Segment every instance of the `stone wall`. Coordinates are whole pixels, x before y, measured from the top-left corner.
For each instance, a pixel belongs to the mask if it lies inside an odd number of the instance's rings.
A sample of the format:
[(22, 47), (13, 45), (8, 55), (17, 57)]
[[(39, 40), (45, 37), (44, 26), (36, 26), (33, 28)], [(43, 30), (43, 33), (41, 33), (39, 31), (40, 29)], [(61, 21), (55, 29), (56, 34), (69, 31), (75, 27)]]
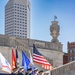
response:
[(59, 67), (55, 68), (52, 72), (51, 70), (51, 75), (75, 75), (75, 61), (68, 63)]
[[(0, 35), (0, 45), (3, 46), (10, 46), (23, 45), (25, 46), (26, 45), (27, 46), (28, 45), (29, 46), (33, 46), (33, 44), (36, 44), (36, 47), (47, 49), (51, 50), (60, 51), (62, 52), (63, 50), (62, 51), (62, 46), (61, 42), (56, 43), (44, 41), (38, 40), (28, 39), (26, 38), (24, 39), (13, 37), (8, 36), (4, 35)], [(25, 45), (24, 45), (24, 44), (25, 44)]]

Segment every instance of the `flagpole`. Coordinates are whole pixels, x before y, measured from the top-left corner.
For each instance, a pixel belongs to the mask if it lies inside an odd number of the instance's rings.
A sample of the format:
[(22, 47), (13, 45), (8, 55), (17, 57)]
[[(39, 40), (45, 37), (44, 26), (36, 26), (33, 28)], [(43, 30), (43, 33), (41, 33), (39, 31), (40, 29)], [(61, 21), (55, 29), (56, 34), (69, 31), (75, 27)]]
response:
[(20, 67), (19, 62), (19, 60), (17, 48), (18, 48), (16, 44), (16, 65), (18, 69)]

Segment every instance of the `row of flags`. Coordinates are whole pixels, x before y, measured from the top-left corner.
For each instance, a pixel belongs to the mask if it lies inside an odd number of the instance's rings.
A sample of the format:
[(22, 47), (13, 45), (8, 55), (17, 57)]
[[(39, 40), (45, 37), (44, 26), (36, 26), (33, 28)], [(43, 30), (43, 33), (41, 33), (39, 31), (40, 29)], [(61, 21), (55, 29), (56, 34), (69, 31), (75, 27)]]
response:
[[(29, 60), (28, 56), (24, 53), (26, 52), (22, 51), (22, 65), (20, 66), (23, 66), (25, 71), (27, 71), (28, 67), (35, 68), (34, 62), (40, 64), (42, 68), (43, 68), (47, 70), (52, 70), (53, 68), (51, 64), (46, 60), (48, 59), (45, 59), (43, 55), (39, 52), (35, 46), (34, 44), (33, 47), (33, 58), (32, 56), (30, 51), (29, 50), (30, 58)], [(4, 71), (9, 72), (7, 73), (11, 73), (12, 70), (19, 67), (19, 59), (17, 49), (15, 51), (17, 52), (14, 52), (13, 48), (12, 50), (12, 65), (10, 65), (8, 61), (7, 61), (4, 57), (0, 52), (0, 68)], [(15, 53), (16, 53), (16, 54), (15, 55)]]

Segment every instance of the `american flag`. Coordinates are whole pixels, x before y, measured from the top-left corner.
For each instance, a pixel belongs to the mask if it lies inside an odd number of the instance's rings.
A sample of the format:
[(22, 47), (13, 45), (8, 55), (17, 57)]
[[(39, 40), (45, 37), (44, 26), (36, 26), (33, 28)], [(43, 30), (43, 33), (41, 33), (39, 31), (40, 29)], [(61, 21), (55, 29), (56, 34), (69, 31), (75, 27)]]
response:
[(42, 68), (46, 69), (47, 70), (52, 70), (53, 68), (51, 65), (44, 57), (37, 49), (34, 44), (33, 46), (33, 61), (39, 64), (41, 64)]

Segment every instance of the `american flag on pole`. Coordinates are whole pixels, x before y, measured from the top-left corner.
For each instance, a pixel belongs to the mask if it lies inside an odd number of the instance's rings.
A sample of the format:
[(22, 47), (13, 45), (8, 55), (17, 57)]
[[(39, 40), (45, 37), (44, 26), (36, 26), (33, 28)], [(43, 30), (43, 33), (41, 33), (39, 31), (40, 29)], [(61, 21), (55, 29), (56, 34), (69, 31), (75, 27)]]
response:
[(41, 64), (42, 68), (46, 69), (47, 70), (52, 70), (53, 68), (51, 65), (44, 57), (36, 48), (34, 44), (33, 47), (33, 61), (39, 64)]

